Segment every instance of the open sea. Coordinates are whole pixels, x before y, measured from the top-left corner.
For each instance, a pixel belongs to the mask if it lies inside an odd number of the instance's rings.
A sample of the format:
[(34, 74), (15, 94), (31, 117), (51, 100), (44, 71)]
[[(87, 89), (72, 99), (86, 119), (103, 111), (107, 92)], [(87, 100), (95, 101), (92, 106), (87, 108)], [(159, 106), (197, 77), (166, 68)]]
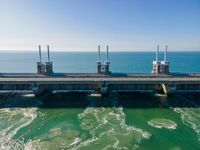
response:
[[(106, 97), (99, 97), (95, 95), (83, 93), (54, 93), (37, 98), (30, 92), (19, 93), (15, 92), (9, 93), (0, 93), (0, 150), (130, 150), (136, 149), (141, 150), (200, 150), (200, 91), (186, 92), (179, 92), (166, 96), (156, 92), (142, 92), (124, 93), (111, 93)], [(54, 72), (79, 73), (94, 73), (96, 69), (97, 52), (51, 52), (51, 58), (54, 66)], [(151, 52), (111, 52), (109, 56), (111, 63), (110, 67), (112, 72), (136, 73), (150, 73), (152, 68), (152, 62), (155, 58), (155, 53)], [(8, 73), (22, 73), (26, 72), (31, 73), (36, 72), (36, 61), (38, 61), (38, 52), (14, 52), (0, 51), (0, 73), (10, 72)], [(168, 57), (171, 72), (192, 73), (200, 73), (200, 52), (169, 52)], [(47, 60), (47, 55), (42, 53), (43, 61)], [(163, 53), (160, 53), (159, 60), (163, 59)], [(105, 61), (105, 54), (102, 54), (102, 60)]]

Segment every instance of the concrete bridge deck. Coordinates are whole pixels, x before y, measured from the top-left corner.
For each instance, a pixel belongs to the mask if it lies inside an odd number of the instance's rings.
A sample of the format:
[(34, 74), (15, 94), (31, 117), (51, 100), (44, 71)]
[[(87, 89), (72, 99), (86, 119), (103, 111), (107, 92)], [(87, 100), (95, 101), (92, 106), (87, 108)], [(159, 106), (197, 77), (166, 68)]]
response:
[(99, 82), (118, 83), (122, 83), (120, 84), (127, 83), (167, 83), (171, 82), (178, 83), (195, 83), (199, 84), (200, 82), (200, 77), (156, 77), (158, 76), (152, 77), (129, 77), (107, 77), (109, 76), (101, 77), (95, 77), (97, 76), (89, 77), (77, 77), (73, 76), (75, 77), (27, 77), (29, 78), (21, 77), (8, 77), (0, 78), (0, 84), (7, 83), (16, 83), (21, 84), (35, 82), (43, 84), (44, 83), (48, 84), (55, 83), (80, 83)]
[(200, 90), (200, 76), (192, 74), (193, 75), (162, 75), (140, 74), (142, 75), (136, 74), (125, 74), (121, 75), (117, 74), (108, 76), (104, 75), (86, 74), (75, 74), (47, 76), (43, 76), (35, 74), (2, 74), (0, 78), (0, 90), (32, 90), (36, 93), (40, 93), (44, 91), (51, 91), (55, 90), (60, 91), (64, 90), (71, 91), (97, 91), (103, 93), (110, 91), (124, 91), (147, 90), (161, 90), (167, 93), (173, 90)]

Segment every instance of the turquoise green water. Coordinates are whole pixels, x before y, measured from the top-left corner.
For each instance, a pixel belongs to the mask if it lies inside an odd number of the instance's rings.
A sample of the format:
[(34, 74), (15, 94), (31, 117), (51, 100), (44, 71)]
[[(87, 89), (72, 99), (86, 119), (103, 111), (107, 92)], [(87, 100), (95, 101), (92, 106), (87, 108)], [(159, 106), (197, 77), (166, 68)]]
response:
[[(35, 98), (32, 94), (13, 94), (11, 99), (10, 96), (2, 96), (1, 106), (5, 108), (0, 108), (0, 149), (49, 149), (53, 150), (58, 149), (75, 149), (79, 150), (108, 149), (155, 149), (178, 150), (199, 149), (200, 141), (200, 108), (190, 107), (189, 99), (193, 103), (199, 98), (197, 93), (184, 94), (181, 98), (177, 98), (175, 95), (169, 98), (163, 95), (152, 93), (118, 94), (112, 93), (107, 97), (103, 98), (92, 96), (87, 94), (78, 96), (73, 94), (71, 96), (64, 94), (44, 97), (39, 99)], [(82, 107), (82, 99), (88, 107)], [(10, 104), (14, 108), (7, 108)], [(171, 108), (174, 104), (177, 108)], [(179, 93), (176, 95), (183, 95)], [(73, 100), (69, 98), (76, 98)], [(56, 101), (56, 107), (54, 101)]]
[[(87, 94), (57, 94), (36, 98), (30, 93), (19, 94), (15, 93), (9, 94), (0, 94), (0, 150), (56, 150), (62, 149), (79, 150), (105, 150), (120, 149), (125, 150), (130, 149), (149, 150), (195, 150), (200, 149), (200, 93), (196, 92), (188, 93), (177, 93), (171, 96), (167, 97), (163, 95), (154, 93), (124, 93), (112, 93), (107, 97), (103, 98), (97, 97)], [(125, 53), (121, 52), (117, 53), (110, 53), (111, 65), (111, 71), (116, 72), (151, 72), (152, 62), (154, 58), (154, 53), (150, 52)], [(57, 72), (95, 72), (96, 60), (96, 53), (65, 53), (53, 53), (52, 58), (54, 62), (54, 70)], [(31, 52), (25, 53), (21, 52), (17, 53), (10, 53), (2, 52), (0, 56), (1, 63), (0, 64), (1, 72), (34, 72), (36, 68), (35, 62), (38, 60), (37, 53)], [(168, 54), (171, 66), (170, 70), (174, 72), (200, 72), (200, 52), (172, 52)], [(187, 60), (187, 63), (183, 63), (182, 60)]]

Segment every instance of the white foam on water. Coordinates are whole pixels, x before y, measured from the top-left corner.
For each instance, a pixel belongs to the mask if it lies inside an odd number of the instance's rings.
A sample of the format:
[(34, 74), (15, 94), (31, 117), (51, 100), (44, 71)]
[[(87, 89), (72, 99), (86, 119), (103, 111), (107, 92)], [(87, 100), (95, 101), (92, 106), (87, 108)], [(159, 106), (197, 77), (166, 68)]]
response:
[(118, 140), (113, 144), (113, 148), (115, 148), (119, 147), (119, 141)]
[[(38, 108), (36, 107), (29, 107), (27, 108), (6, 108), (0, 109), (0, 130), (1, 128), (0, 135), (0, 149), (2, 150), (7, 149), (5, 150), (12, 149), (24, 149), (24, 146), (25, 144), (22, 138), (14, 139), (14, 137), (20, 129), (21, 129), (27, 126), (32, 123), (35, 118), (36, 118), (38, 114), (37, 112)], [(29, 97), (33, 98), (34, 97), (33, 94), (27, 93), (29, 94), (23, 94), (19, 96), (17, 95), (12, 95), (8, 97), (5, 99), (5, 103), (2, 105), (5, 107), (14, 106), (21, 103), (27, 102), (27, 104), (30, 102), (29, 99), (30, 101)], [(30, 100), (34, 100), (34, 105), (36, 106), (41, 105), (42, 102), (37, 99), (32, 99)], [(28, 100), (27, 98), (28, 96)]]
[(89, 139), (78, 144), (78, 147), (76, 144), (74, 147), (70, 147), (70, 149), (75, 150), (76, 150), (82, 146), (86, 146), (98, 140), (100, 138), (91, 138), (93, 139)]
[(167, 97), (167, 95), (166, 94), (162, 94), (156, 93), (155, 96), (160, 97)]
[[(99, 107), (88, 107), (81, 113), (77, 116), (80, 122), (80, 127), (86, 132), (83, 133), (73, 127), (67, 127), (67, 125), (57, 125), (53, 128), (49, 129), (46, 133), (40, 136), (25, 143), (24, 144), (23, 139), (19, 139), (15, 140), (13, 138), (20, 129), (26, 126), (32, 122), (37, 116), (44, 115), (37, 113), (37, 109), (33, 108), (24, 109), (2, 110), (2, 113), (7, 114), (7, 118), (9, 118), (10, 122), (14, 122), (14, 118), (16, 118), (16, 116), (21, 117), (17, 121), (4, 130), (2, 134), (4, 138), (4, 143), (8, 143), (2, 146), (2, 148), (7, 149), (23, 149), (27, 150), (50, 149), (70, 149), (75, 150), (94, 146), (98, 143), (100, 143), (102, 149), (135, 149), (139, 147), (140, 142), (144, 139), (149, 139), (151, 136), (151, 134), (136, 127), (127, 125), (125, 121), (126, 117), (122, 107), (115, 107), (111, 108)], [(117, 106), (117, 102), (114, 99), (113, 106)], [(89, 137), (86, 133), (90, 133), (91, 137)], [(91, 106), (92, 106), (96, 103), (91, 102)], [(0, 121), (2, 116), (0, 114)], [(12, 134), (7, 135), (11, 132)], [(0, 136), (0, 141), (2, 140)]]
[(91, 93), (93, 94), (88, 95), (90, 96), (95, 97), (101, 97), (101, 94)]
[(122, 107), (104, 108), (105, 107), (97, 108), (92, 107), (84, 109), (84, 112), (78, 115), (78, 119), (80, 120), (82, 129), (90, 132), (92, 138), (91, 138), (80, 143), (73, 147), (74, 150), (83, 148), (87, 148), (89, 146), (95, 145), (95, 143), (99, 143), (103, 144), (102, 150), (103, 149), (116, 148), (117, 146), (117, 149), (129, 149), (130, 147), (134, 149), (138, 148), (138, 144), (144, 139), (149, 139), (151, 136), (151, 134), (136, 127), (127, 125), (125, 121), (126, 116), (124, 112)]
[(35, 95), (31, 93), (27, 94), (24, 94), (23, 97), (35, 97)]
[(61, 149), (72, 149), (73, 147), (81, 142), (82, 142), (82, 138), (80, 135), (79, 131), (72, 127), (67, 124), (61, 124), (63, 125), (56, 124), (56, 126), (55, 127), (50, 129), (46, 132), (43, 134), (25, 143), (24, 148), (26, 150), (36, 150), (45, 149), (49, 150), (50, 149), (54, 150)]
[(47, 141), (35, 140), (31, 140), (26, 143), (24, 145), (23, 149), (26, 150), (54, 150), (58, 149), (56, 146), (56, 144), (51, 142), (52, 141)]
[(36, 144), (31, 141), (33, 140), (29, 140), (25, 145), (24, 143), (24, 149), (27, 150), (35, 150), (35, 148), (33, 148), (33, 144), (34, 145)]
[[(112, 97), (110, 98), (112, 101), (113, 108), (104, 108), (106, 111), (106, 113), (104, 114), (101, 109), (98, 113), (98, 115), (102, 117), (101, 119), (99, 120), (104, 120), (102, 118), (106, 118), (107, 122), (105, 124), (105, 120), (103, 123), (101, 121), (99, 124), (94, 130), (94, 134), (95, 132), (97, 136), (98, 134), (100, 138), (105, 137), (109, 137), (107, 138), (114, 137), (115, 141), (112, 143), (112, 147), (115, 147), (117, 144), (118, 149), (135, 149), (139, 147), (139, 143), (144, 139), (149, 139), (151, 136), (152, 135), (148, 132), (141, 130), (143, 129), (135, 128), (137, 127), (127, 125), (125, 119), (126, 121), (126, 116), (123, 110), (123, 107), (119, 107), (117, 100), (118, 99), (117, 96), (119, 95), (112, 95)], [(101, 114), (103, 113), (104, 115), (102, 116)], [(102, 131), (103, 129), (103, 133)]]
[(50, 130), (49, 133), (49, 137), (53, 137), (60, 136), (62, 131), (61, 130), (60, 128), (54, 128)]
[[(12, 108), (14, 109), (8, 108), (3, 108), (5, 109), (0, 109), (0, 117), (1, 115), (0, 121), (0, 123), (3, 118), (4, 123), (6, 118), (7, 118), (7, 122), (6, 123), (8, 126), (0, 131), (0, 148), (1, 150), (8, 149), (23, 149), (23, 142), (19, 140), (20, 139), (14, 140), (13, 138), (19, 130), (29, 125), (37, 116), (37, 108)], [(5, 114), (6, 111), (6, 116)], [(4, 117), (5, 115), (5, 119)]]
[(108, 145), (107, 146), (103, 148), (103, 150), (107, 150), (112, 149), (112, 145), (110, 144)]
[(148, 124), (149, 125), (153, 127), (162, 129), (163, 128), (175, 130), (177, 128), (177, 124), (173, 121), (168, 119), (159, 118), (155, 118), (147, 122)]
[(193, 129), (197, 134), (197, 136), (200, 143), (200, 109), (198, 108), (174, 108), (173, 110), (181, 115), (181, 119), (184, 124), (189, 127)]
[(72, 146), (77, 144), (82, 141), (81, 140), (81, 139), (77, 137), (77, 138), (74, 139), (74, 143), (73, 141), (69, 146)]

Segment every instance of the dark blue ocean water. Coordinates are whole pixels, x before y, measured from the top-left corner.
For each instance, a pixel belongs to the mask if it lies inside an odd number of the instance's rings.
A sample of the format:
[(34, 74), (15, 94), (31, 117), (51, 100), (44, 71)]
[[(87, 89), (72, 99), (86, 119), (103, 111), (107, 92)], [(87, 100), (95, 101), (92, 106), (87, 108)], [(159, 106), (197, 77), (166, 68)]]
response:
[[(78, 73), (92, 73), (96, 71), (96, 67), (97, 53), (95, 52), (51, 52), (51, 59), (54, 65), (54, 72), (62, 72), (71, 73), (69, 72)], [(140, 73), (150, 73), (152, 68), (152, 61), (155, 60), (155, 52), (110, 52), (109, 59), (111, 63), (110, 67), (112, 72)], [(32, 72), (36, 72), (36, 63), (39, 59), (38, 52), (20, 52), (2, 51), (0, 54), (0, 72), (26, 72), (30, 73)], [(189, 73), (200, 72), (200, 52), (168, 52), (168, 59), (170, 62), (170, 72), (180, 72)], [(47, 61), (47, 53), (42, 53), (43, 61)], [(102, 61), (105, 61), (105, 53), (102, 53), (101, 58)], [(159, 58), (161, 61), (163, 58), (163, 53), (160, 53)]]

